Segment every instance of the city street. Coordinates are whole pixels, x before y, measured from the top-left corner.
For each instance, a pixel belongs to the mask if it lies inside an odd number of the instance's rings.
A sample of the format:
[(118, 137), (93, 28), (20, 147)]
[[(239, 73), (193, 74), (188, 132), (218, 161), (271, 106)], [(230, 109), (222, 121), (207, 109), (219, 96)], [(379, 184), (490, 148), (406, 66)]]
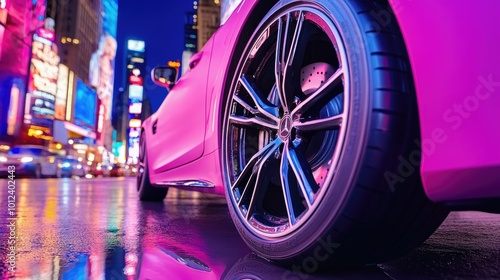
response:
[[(170, 189), (164, 204), (142, 203), (137, 199), (135, 178), (102, 178), (94, 179), (16, 179), (16, 208), (17, 221), (15, 229), (16, 239), (16, 279), (284, 279), (500, 279), (500, 215), (471, 212), (453, 212), (435, 234), (423, 245), (407, 256), (391, 262), (350, 271), (332, 272), (310, 275), (305, 275), (296, 271), (283, 269), (253, 255), (240, 238), (230, 219), (224, 198), (196, 193), (183, 192)], [(0, 275), (7, 275), (7, 259), (10, 216), (7, 210), (7, 180), (1, 178), (0, 213), (2, 224), (0, 231)]]

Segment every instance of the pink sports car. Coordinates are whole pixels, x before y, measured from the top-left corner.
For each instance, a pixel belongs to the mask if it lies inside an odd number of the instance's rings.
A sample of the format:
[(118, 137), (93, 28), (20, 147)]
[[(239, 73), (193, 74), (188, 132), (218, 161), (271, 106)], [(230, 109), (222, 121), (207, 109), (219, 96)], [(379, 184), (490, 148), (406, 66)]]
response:
[(170, 187), (225, 195), (236, 227), (248, 246), (261, 256), (286, 264), (306, 263), (310, 266), (346, 266), (380, 262), (398, 257), (419, 245), (442, 223), (449, 210), (471, 210), (500, 212), (500, 5), (490, 0), (468, 2), (449, 0), (335, 0), (267, 1), (247, 0), (242, 2), (201, 51), (191, 58), (188, 71), (177, 81), (176, 69), (165, 67), (154, 68), (152, 75), (154, 82), (171, 90), (157, 112), (145, 121), (142, 128), (138, 189), (140, 200), (162, 200)]

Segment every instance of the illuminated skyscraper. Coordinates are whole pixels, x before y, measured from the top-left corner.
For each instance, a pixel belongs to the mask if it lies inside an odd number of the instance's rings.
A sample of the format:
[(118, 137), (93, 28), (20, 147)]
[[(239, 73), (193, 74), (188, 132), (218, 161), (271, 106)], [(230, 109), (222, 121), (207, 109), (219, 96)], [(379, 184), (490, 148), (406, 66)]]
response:
[(113, 151), (120, 161), (124, 162), (128, 160), (129, 163), (136, 163), (139, 150), (139, 144), (140, 128), (142, 121), (150, 115), (150, 105), (146, 98), (145, 85), (147, 76), (145, 56), (146, 48), (145, 41), (132, 39), (127, 41), (124, 46), (125, 52), (126, 69), (124, 70), (125, 80), (125, 85), (124, 89), (120, 91), (114, 104), (113, 119), (113, 128), (117, 131), (113, 146)]
[(200, 0), (198, 7), (198, 44), (198, 50), (200, 50), (220, 26), (220, 17), (221, 9), (219, 0)]
[[(61, 63), (68, 68), (70, 76), (68, 87), (70, 90), (78, 78), (97, 93), (96, 105), (96, 124), (91, 128), (93, 143), (111, 149), (111, 124), (112, 98), (114, 75), (114, 63), (116, 51), (116, 37), (118, 6), (118, 0), (77, 0), (71, 1), (47, 0), (47, 16), (55, 19), (56, 40), (59, 47), (58, 52), (61, 58)], [(73, 118), (77, 108), (75, 101), (79, 95), (77, 90), (73, 95), (69, 91), (65, 128), (79, 135), (70, 137), (85, 138), (83, 131), (71, 124), (75, 119)]]
[[(182, 74), (188, 70), (189, 66), (189, 61), (193, 54), (197, 52), (198, 48), (198, 34), (197, 36), (198, 28), (198, 15), (194, 12), (186, 12), (185, 24), (184, 33), (185, 31), (184, 38), (184, 50), (182, 56)], [(194, 11), (197, 11), (198, 6), (194, 4)]]
[(198, 15), (194, 12), (187, 12), (186, 15), (184, 33), (185, 31), (184, 38), (184, 50), (195, 52), (197, 51), (198, 39), (197, 33), (198, 29)]
[(88, 83), (89, 71), (89, 62), (93, 53), (97, 48), (101, 31), (102, 21), (101, 10), (102, 12), (101, 1), (96, 0), (90, 1), (79, 0), (73, 1), (47, 0), (47, 16), (55, 19), (55, 29), (61, 48), (59, 52), (61, 59), (61, 63), (67, 65), (79, 78)]

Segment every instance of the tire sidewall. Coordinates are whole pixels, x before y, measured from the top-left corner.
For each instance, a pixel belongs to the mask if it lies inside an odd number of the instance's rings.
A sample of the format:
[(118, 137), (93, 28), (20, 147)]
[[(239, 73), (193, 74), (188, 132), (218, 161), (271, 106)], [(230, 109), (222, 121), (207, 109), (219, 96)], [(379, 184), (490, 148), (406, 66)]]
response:
[(145, 133), (143, 132), (140, 139), (140, 152), (142, 153), (143, 161), (143, 172), (138, 188), (139, 196), (143, 196), (142, 195), (145, 191), (145, 186), (149, 181), (149, 172), (148, 161), (146, 143), (145, 137)]
[(42, 169), (40, 164), (38, 164), (35, 166), (34, 177), (37, 179), (39, 179), (43, 177)]
[(140, 200), (145, 201), (162, 201), (165, 197), (169, 188), (158, 188), (152, 184), (150, 180), (149, 167), (148, 156), (146, 144), (145, 133), (143, 132), (140, 139), (140, 151), (143, 155), (143, 165), (144, 163), (143, 174), (141, 180), (138, 186), (138, 193)]
[[(294, 232), (284, 237), (274, 239), (264, 239), (255, 235), (242, 221), (233, 204), (231, 197), (226, 169), (226, 157), (222, 155), (226, 196), (229, 205), (230, 213), (237, 229), (249, 247), (265, 257), (277, 260), (294, 257), (304, 252), (326, 235), (330, 228), (335, 223), (355, 181), (365, 150), (368, 126), (370, 119), (371, 98), (368, 93), (372, 92), (371, 79), (369, 72), (369, 55), (366, 50), (361, 26), (355, 17), (348, 3), (343, 0), (335, 1), (335, 5), (329, 1), (298, 1), (286, 0), (278, 3), (266, 16), (248, 44), (237, 69), (236, 74), (240, 71), (242, 64), (252, 45), (267, 25), (274, 21), (278, 13), (292, 6), (301, 5), (312, 6), (324, 12), (333, 22), (338, 29), (346, 51), (349, 68), (348, 74), (350, 78), (349, 88), (351, 92), (349, 106), (348, 125), (346, 131), (345, 140), (335, 177), (326, 191), (322, 200), (309, 220)], [(227, 107), (224, 114), (227, 115), (228, 109)]]

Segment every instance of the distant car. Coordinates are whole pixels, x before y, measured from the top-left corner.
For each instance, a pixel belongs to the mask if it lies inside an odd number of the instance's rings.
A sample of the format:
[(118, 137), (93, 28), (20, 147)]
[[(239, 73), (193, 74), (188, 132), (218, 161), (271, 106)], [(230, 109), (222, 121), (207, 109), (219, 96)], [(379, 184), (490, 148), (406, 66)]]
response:
[(88, 166), (88, 171), (86, 172), (94, 177), (104, 176), (103, 175), (103, 171), (102, 164), (97, 162), (95, 162)]
[(130, 164), (128, 164), (124, 166), (124, 176), (128, 177), (132, 177), (137, 175), (138, 167), (136, 165)]
[(3, 177), (8, 174), (9, 166), (14, 166), (16, 176), (26, 175), (33, 178), (52, 177), (57, 177), (61, 175), (59, 164), (60, 163), (58, 155), (53, 153), (43, 146), (27, 145), (20, 145), (11, 148), (6, 155), (0, 157), (0, 176)]
[(74, 157), (69, 156), (62, 159), (61, 167), (62, 173), (62, 175), (65, 176), (69, 175), (70, 178), (72, 176), (85, 177), (87, 173), (87, 169), (86, 165), (85, 165), (76, 158)]
[(111, 168), (109, 174), (110, 177), (123, 177), (125, 175), (125, 171), (122, 165), (118, 164), (113, 164), (114, 165), (110, 166)]
[(225, 195), (235, 227), (251, 249), (267, 259), (289, 264), (309, 264), (313, 267), (349, 266), (383, 262), (403, 255), (422, 243), (445, 219), (449, 210), (478, 210), (500, 212), (500, 74), (499, 1), (478, 1), (468, 3), (452, 0), (379, 0), (245, 0), (196, 55), (189, 60), (189, 68), (177, 82), (177, 69), (164, 66), (153, 69), (151, 76), (156, 84), (168, 88), (170, 92), (157, 111), (142, 123), (139, 152), (138, 195), (141, 200), (163, 200), (171, 187)]
[(68, 178), (72, 176), (72, 171), (70, 159), (65, 157), (61, 157), (59, 158), (58, 169), (58, 173), (57, 177), (60, 178)]

